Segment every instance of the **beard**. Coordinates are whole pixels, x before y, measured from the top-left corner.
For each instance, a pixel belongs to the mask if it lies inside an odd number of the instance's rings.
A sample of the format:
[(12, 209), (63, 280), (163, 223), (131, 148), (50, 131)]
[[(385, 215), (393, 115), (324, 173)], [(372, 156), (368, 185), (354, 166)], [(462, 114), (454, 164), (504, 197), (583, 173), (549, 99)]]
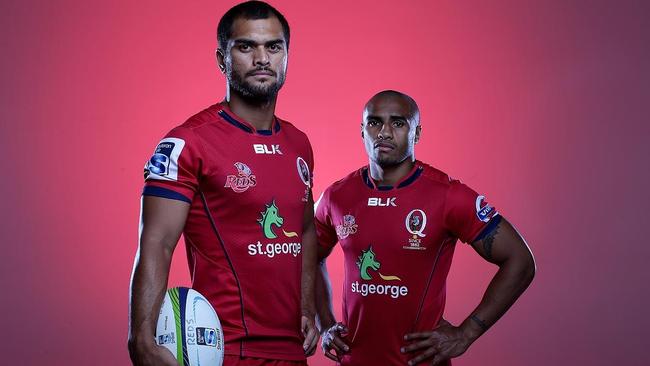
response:
[(280, 74), (273, 72), (276, 78), (274, 82), (266, 82), (262, 84), (253, 84), (247, 81), (245, 77), (243, 77), (238, 73), (229, 68), (227, 76), (231, 89), (236, 92), (245, 99), (248, 99), (257, 102), (267, 102), (275, 98), (283, 85), (285, 80), (285, 75), (282, 71)]

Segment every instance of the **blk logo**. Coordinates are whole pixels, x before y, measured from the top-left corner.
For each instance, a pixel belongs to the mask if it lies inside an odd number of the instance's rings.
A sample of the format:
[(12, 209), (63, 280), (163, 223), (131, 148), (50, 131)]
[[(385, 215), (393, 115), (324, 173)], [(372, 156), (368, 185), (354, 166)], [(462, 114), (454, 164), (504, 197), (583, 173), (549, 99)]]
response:
[(371, 207), (387, 207), (391, 206), (395, 207), (397, 206), (395, 202), (396, 198), (397, 197), (387, 198), (378, 198), (372, 197), (368, 199), (368, 206)]
[(253, 147), (256, 154), (278, 154), (282, 155), (279, 144), (272, 145), (260, 144), (253, 144)]

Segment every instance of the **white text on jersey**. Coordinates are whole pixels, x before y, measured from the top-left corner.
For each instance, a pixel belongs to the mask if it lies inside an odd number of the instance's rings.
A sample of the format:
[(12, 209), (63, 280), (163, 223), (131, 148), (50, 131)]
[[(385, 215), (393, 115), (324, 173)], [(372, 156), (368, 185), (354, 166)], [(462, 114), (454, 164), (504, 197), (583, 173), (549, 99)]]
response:
[(372, 197), (368, 199), (368, 206), (371, 207), (386, 207), (391, 206), (395, 207), (397, 206), (395, 202), (396, 198), (397, 197), (387, 198), (378, 198)]
[(253, 147), (256, 154), (278, 154), (282, 155), (279, 144), (267, 146), (266, 144), (253, 144)]

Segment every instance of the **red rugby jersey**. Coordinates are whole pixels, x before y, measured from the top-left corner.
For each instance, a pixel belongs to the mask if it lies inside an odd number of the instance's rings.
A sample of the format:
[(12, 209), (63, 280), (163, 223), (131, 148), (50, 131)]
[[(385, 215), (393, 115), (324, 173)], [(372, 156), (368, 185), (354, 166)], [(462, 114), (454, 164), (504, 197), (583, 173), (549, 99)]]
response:
[(143, 194), (185, 201), (192, 205), (183, 231), (193, 288), (209, 299), (220, 318), (224, 333), (226, 354), (273, 359), (304, 360), (300, 328), (300, 298), (301, 248), (303, 216), (312, 181), (313, 155), (307, 136), (291, 124), (276, 118), (272, 130), (257, 130), (230, 111), (225, 104), (216, 104), (190, 118), (183, 124), (173, 129), (162, 139), (145, 168), (145, 185)]
[(413, 170), (394, 187), (377, 187), (369, 176), (367, 166), (328, 187), (319, 200), (316, 212), (316, 227), (320, 246), (331, 247), (340, 242), (344, 255), (343, 321), (349, 328), (350, 353), (343, 358), (341, 365), (403, 365), (415, 355), (404, 356), (399, 349), (407, 344), (402, 340), (406, 333), (432, 330), (442, 317), (445, 301), (445, 284), (457, 239), (471, 243), (497, 214), (495, 209), (487, 204), (484, 198), (463, 184), (426, 164), (416, 161)]

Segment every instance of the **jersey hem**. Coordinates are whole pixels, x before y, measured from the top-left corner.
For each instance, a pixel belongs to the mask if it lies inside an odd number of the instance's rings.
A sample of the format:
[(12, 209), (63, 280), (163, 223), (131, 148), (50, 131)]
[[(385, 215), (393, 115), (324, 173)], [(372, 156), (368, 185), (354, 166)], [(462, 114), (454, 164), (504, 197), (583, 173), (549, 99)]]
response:
[[(248, 350), (245, 349), (240, 352), (226, 351), (225, 350), (224, 354), (233, 356), (257, 358), (277, 360), (294, 361), (306, 361), (306, 356), (302, 354), (275, 352)], [(238, 348), (238, 346), (234, 346)]]

